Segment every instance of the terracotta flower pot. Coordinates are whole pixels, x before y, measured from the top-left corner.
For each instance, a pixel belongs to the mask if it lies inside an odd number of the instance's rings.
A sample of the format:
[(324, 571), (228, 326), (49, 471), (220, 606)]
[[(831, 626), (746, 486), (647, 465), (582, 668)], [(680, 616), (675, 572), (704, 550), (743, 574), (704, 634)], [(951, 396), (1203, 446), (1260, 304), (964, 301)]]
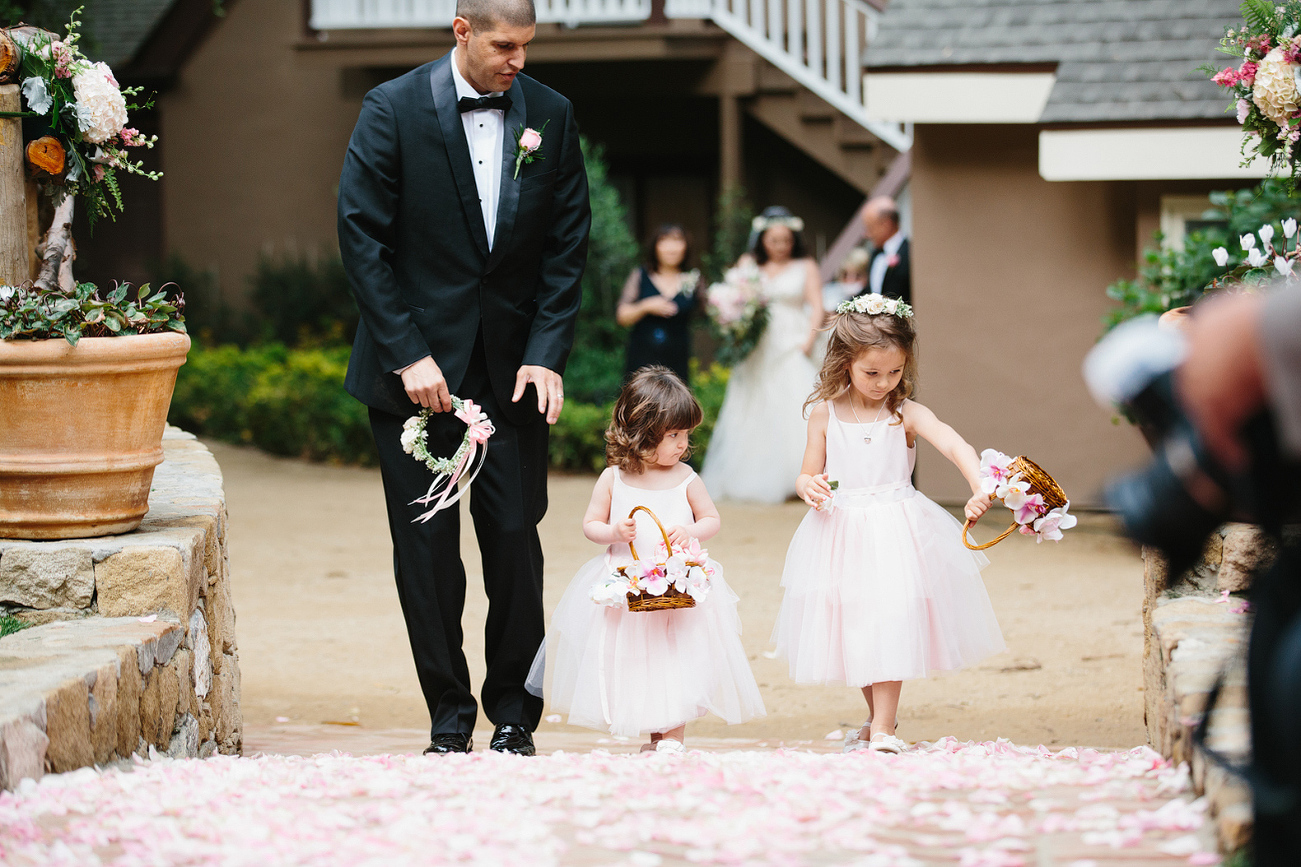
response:
[(184, 363), (191, 341), (186, 334), (168, 333), (81, 339), (75, 348), (62, 339), (0, 341), (0, 537), (30, 539), (78, 538), (128, 532), (137, 528), (148, 509), (148, 496), (155, 468), (163, 459), (161, 440), (178, 369)]

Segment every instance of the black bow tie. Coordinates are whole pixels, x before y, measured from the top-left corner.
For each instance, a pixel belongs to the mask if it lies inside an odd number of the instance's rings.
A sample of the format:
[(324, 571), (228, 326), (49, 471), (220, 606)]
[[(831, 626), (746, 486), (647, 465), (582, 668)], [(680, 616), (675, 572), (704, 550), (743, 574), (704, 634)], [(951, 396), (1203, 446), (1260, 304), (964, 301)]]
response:
[(482, 96), (477, 98), (461, 97), (458, 101), (458, 110), (462, 113), (475, 110), (492, 109), (507, 111), (511, 105), (511, 98), (505, 93), (494, 96)]

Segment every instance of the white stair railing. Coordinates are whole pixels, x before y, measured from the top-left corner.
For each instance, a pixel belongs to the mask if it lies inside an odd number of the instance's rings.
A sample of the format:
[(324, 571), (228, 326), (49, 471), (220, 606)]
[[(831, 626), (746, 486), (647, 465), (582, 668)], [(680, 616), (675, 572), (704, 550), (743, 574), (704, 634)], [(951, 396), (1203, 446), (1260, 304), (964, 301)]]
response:
[(870, 119), (863, 99), (863, 53), (876, 32), (880, 11), (862, 0), (666, 0), (666, 15), (671, 18), (709, 18), (742, 43), (901, 153), (913, 144), (909, 126)]
[[(311, 0), (310, 27), (319, 30), (402, 28), (449, 28), (455, 15), (456, 0)], [(536, 0), (537, 21), (545, 23), (559, 23), (571, 26), (591, 24), (638, 23), (650, 17), (651, 0)]]
[[(862, 61), (866, 47), (875, 34), (880, 11), (862, 0), (665, 0), (666, 17), (709, 19), (792, 78), (900, 152), (909, 150), (912, 142), (911, 127), (870, 119), (864, 103)], [(396, 28), (447, 28), (455, 15), (456, 0), (311, 0), (311, 26), (318, 30)], [(564, 25), (639, 23), (651, 17), (651, 0), (536, 0), (537, 21)]]

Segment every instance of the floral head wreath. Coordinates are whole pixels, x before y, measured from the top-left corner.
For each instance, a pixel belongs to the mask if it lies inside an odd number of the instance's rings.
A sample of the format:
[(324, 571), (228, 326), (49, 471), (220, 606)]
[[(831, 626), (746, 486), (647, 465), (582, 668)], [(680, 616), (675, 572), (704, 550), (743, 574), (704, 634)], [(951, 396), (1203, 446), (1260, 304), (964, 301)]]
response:
[(761, 233), (774, 226), (785, 226), (793, 232), (801, 232), (804, 228), (804, 223), (802, 219), (793, 215), (765, 216), (761, 215), (753, 218), (752, 223), (752, 232)]
[(451, 458), (434, 456), (428, 449), (427, 423), (434, 410), (427, 407), (405, 421), (400, 439), (403, 450), (425, 465), (435, 476), (426, 494), (409, 505), (428, 505), (430, 509), (414, 520), (424, 523), (438, 512), (457, 502), (481, 469), (486, 457), (487, 441), (495, 431), (495, 426), (480, 406), (451, 394), (454, 416), (467, 426), (460, 445)]
[(891, 314), (903, 319), (909, 319), (913, 317), (913, 311), (911, 306), (899, 299), (874, 293), (857, 296), (843, 302), (837, 307), (837, 314), (854, 313), (873, 315), (885, 313)]

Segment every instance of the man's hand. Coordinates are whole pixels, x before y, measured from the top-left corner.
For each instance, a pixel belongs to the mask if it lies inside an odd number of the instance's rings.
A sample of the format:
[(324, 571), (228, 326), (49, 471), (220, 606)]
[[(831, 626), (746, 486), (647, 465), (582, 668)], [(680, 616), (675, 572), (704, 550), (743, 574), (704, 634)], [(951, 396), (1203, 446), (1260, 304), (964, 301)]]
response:
[(1210, 450), (1231, 468), (1241, 468), (1247, 463), (1247, 453), (1240, 438), (1240, 430), (1244, 422), (1264, 404), (1265, 386), (1260, 350), (1260, 325), (1265, 298), (1258, 294), (1239, 293), (1211, 300), (1193, 311), (1186, 328), (1188, 351), (1184, 362), (1176, 372), (1176, 387), (1179, 398)]
[(563, 380), (559, 374), (547, 368), (536, 365), (523, 365), (518, 369), (515, 389), (511, 400), (513, 404), (520, 400), (528, 383), (532, 382), (535, 386), (538, 396), (538, 413), (545, 413), (548, 424), (554, 425), (558, 420), (563, 403)]
[(412, 402), (432, 409), (436, 412), (446, 412), (452, 409), (451, 395), (446, 381), (440, 368), (430, 355), (404, 369), (401, 374), (404, 389)]

